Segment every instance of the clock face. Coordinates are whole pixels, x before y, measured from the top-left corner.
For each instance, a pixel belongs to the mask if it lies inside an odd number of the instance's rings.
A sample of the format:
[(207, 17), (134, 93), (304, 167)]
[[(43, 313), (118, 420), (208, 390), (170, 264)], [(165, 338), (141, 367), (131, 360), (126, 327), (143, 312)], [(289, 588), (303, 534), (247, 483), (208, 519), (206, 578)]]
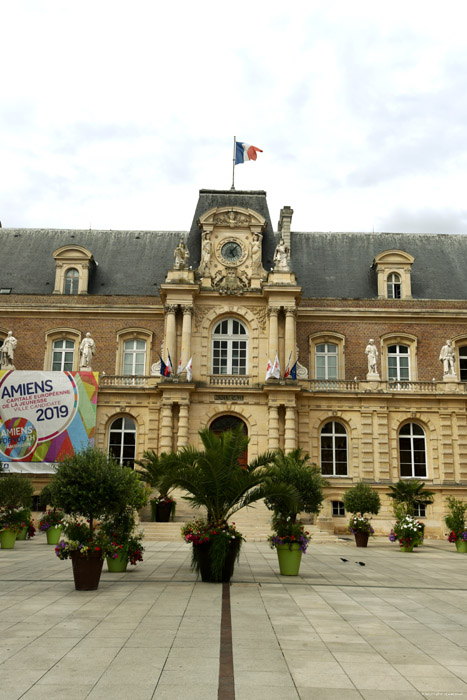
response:
[(221, 251), (222, 257), (228, 262), (237, 262), (243, 254), (242, 248), (237, 242), (233, 241), (228, 241), (222, 246)]

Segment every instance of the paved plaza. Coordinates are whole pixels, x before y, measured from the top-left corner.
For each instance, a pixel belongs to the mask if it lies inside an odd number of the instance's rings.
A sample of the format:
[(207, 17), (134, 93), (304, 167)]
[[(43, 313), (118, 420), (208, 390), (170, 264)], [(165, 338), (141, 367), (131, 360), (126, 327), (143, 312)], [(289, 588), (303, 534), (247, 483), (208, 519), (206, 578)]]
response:
[[(0, 700), (230, 700), (411, 700), (435, 697), (467, 697), (467, 555), (457, 554), (453, 545), (432, 540), (410, 555), (381, 537), (372, 539), (367, 549), (357, 549), (351, 541), (326, 545), (311, 545), (298, 577), (280, 577), (275, 552), (264, 543), (246, 543), (230, 587), (219, 584), (202, 584), (190, 570), (190, 550), (183, 542), (150, 542), (143, 563), (124, 574), (108, 574), (105, 563), (100, 586), (96, 592), (75, 592), (70, 562), (59, 561), (42, 534), (29, 542), (17, 542), (15, 550), (0, 550)], [(234, 665), (229, 672), (230, 630)]]

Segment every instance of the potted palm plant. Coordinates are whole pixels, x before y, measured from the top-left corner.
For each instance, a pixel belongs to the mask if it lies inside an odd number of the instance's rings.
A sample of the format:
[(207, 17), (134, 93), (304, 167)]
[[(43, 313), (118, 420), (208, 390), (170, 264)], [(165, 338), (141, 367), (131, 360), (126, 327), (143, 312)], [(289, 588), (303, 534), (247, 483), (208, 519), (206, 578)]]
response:
[(348, 489), (344, 495), (344, 506), (346, 510), (352, 514), (348, 525), (349, 531), (355, 536), (356, 547), (367, 547), (369, 538), (374, 532), (369, 519), (365, 514), (377, 514), (381, 508), (381, 503), (379, 494), (367, 484), (360, 482)]
[(86, 449), (76, 452), (59, 463), (51, 486), (52, 502), (68, 514), (63, 527), (68, 540), (61, 540), (56, 547), (56, 554), (61, 559), (71, 558), (76, 590), (94, 590), (98, 587), (104, 558), (113, 551), (109, 538), (99, 526), (98, 521), (109, 516), (114, 516), (128, 508), (139, 509), (147, 503), (147, 489), (135, 471), (122, 466), (111, 457), (90, 445)]
[(447, 500), (448, 510), (448, 514), (445, 518), (445, 523), (449, 530), (448, 540), (455, 543), (457, 552), (467, 553), (467, 531), (465, 522), (467, 510), (467, 502), (463, 501), (452, 496), (448, 496)]
[(294, 491), (290, 486), (274, 484), (264, 468), (273, 462), (273, 453), (266, 453), (244, 466), (238, 462), (248, 446), (248, 440), (241, 427), (235, 430), (229, 430), (218, 435), (206, 428), (199, 432), (203, 449), (197, 449), (191, 446), (184, 447), (178, 452), (166, 456), (168, 466), (161, 482), (161, 490), (178, 487), (188, 494), (182, 497), (194, 507), (205, 510), (205, 518), (189, 523), (183, 528), (182, 535), (192, 546), (192, 568), (201, 574), (202, 581), (218, 582), (231, 580), (235, 561), (239, 558), (243, 537), (229, 520), (239, 510), (265, 497), (279, 494), (293, 496)]
[(417, 506), (426, 506), (432, 504), (434, 499), (434, 492), (427, 489), (423, 482), (417, 479), (401, 479), (395, 484), (389, 486), (389, 497), (393, 499), (394, 508), (400, 504), (404, 504), (405, 511), (414, 517)]
[(309, 454), (303, 454), (302, 449), (298, 448), (286, 454), (282, 449), (275, 454), (273, 462), (267, 469), (268, 477), (279, 486), (287, 483), (294, 491), (294, 496), (291, 501), (288, 493), (285, 498), (279, 494), (265, 498), (265, 504), (273, 512), (272, 525), (273, 533), (268, 539), (271, 547), (276, 549), (278, 556), (280, 573), (284, 575), (298, 575), (302, 554), (306, 552), (311, 537), (302, 524), (298, 517), (299, 513), (318, 514), (321, 508), (323, 497), (323, 488), (327, 483), (317, 466), (310, 463)]
[(17, 535), (22, 532), (25, 523), (25, 514), (30, 511), (32, 505), (33, 487), (31, 482), (27, 476), (20, 474), (13, 473), (0, 476), (0, 542), (2, 549), (10, 549), (14, 548)]
[(139, 471), (140, 476), (154, 489), (158, 491), (157, 495), (150, 500), (152, 520), (158, 522), (167, 522), (174, 516), (176, 503), (170, 495), (171, 488), (165, 490), (161, 489), (162, 480), (165, 472), (171, 462), (167, 458), (167, 453), (162, 453), (159, 457), (154, 450), (148, 450), (143, 453), (143, 460), (136, 460), (136, 464), (144, 468)]

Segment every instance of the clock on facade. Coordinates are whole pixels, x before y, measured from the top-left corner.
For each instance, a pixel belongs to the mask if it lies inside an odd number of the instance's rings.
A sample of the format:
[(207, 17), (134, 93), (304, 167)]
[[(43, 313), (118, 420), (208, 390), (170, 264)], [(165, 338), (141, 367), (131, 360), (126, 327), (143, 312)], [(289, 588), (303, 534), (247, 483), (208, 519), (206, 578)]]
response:
[(228, 241), (222, 246), (221, 251), (222, 256), (227, 262), (234, 263), (238, 261), (242, 255), (243, 251), (241, 245), (234, 241)]

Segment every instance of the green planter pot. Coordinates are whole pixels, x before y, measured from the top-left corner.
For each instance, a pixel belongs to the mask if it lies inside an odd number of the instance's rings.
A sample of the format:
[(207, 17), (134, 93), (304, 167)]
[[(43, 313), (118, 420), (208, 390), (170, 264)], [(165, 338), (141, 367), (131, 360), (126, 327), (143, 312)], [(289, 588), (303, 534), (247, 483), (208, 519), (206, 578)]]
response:
[(467, 541), (466, 541), (462, 539), (459, 539), (455, 541), (455, 543), (457, 552), (463, 553), (467, 553)]
[(300, 549), (300, 545), (295, 543), (291, 545), (283, 544), (276, 545), (280, 571), (280, 575), (293, 576), (298, 575), (302, 556), (302, 552)]
[(403, 552), (413, 552), (414, 546), (415, 545), (410, 545), (408, 546), (400, 546), (400, 551)]
[(26, 540), (28, 531), (28, 526), (25, 526), (21, 531), (21, 532), (16, 535), (16, 540), (22, 540), (20, 541)]
[(60, 541), (61, 533), (61, 526), (52, 526), (46, 530), (47, 544), (50, 545), (56, 545)]
[(128, 562), (128, 552), (124, 549), (118, 554), (116, 558), (108, 557), (106, 558), (108, 570), (110, 572), (124, 572), (127, 570)]
[(11, 530), (4, 530), (0, 532), (0, 544), (2, 549), (13, 549), (15, 545), (16, 539), (16, 532), (12, 532)]

